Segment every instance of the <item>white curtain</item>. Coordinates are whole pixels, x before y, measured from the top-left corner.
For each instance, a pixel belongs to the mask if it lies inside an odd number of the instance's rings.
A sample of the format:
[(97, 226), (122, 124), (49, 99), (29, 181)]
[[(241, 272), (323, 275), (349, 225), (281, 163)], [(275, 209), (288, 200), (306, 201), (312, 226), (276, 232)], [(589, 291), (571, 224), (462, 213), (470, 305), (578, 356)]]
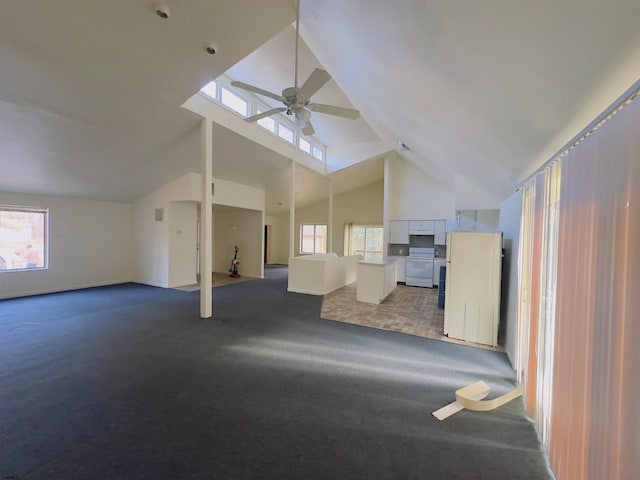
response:
[(558, 480), (577, 479), (610, 480), (640, 478), (640, 313), (640, 101), (630, 104), (569, 153), (563, 161), (560, 210), (554, 371), (550, 447), (550, 462)]
[(518, 378), (525, 385), (525, 399), (528, 413), (534, 420), (543, 443), (547, 448), (550, 423), (551, 386), (553, 377), (553, 349), (555, 317), (558, 231), (558, 207), (560, 184), (560, 160), (556, 160), (546, 167), (523, 187), (523, 206), (520, 243), (520, 257), (518, 341), (516, 356), (516, 367)]
[(544, 446), (548, 451), (551, 466), (558, 480), (622, 480), (640, 478), (640, 254), (640, 101), (625, 106), (524, 186), (519, 267), (520, 300), (516, 365), (519, 380), (524, 383), (527, 411), (534, 420)]

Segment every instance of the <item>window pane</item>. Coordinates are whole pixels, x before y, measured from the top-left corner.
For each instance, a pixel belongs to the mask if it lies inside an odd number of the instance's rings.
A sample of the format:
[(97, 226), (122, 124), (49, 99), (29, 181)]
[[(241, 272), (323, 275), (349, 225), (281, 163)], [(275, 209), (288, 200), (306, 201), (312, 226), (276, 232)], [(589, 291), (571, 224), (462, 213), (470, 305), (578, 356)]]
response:
[(314, 157), (321, 160), (323, 159), (323, 150), (318, 147), (314, 145), (313, 146), (313, 151), (312, 149), (313, 155)]
[(47, 210), (0, 206), (0, 270), (6, 271), (17, 270), (46, 268), (47, 264), (46, 253), (48, 249), (46, 244), (47, 238)]
[(326, 253), (327, 225), (303, 224), (301, 227), (300, 252), (309, 254), (316, 253)]
[(326, 253), (327, 225), (316, 225), (315, 244), (315, 253)]
[(311, 154), (311, 145), (308, 141), (301, 137), (299, 139), (299, 148), (306, 153)]
[[(275, 120), (271, 117), (266, 117), (257, 121), (257, 124), (273, 133), (277, 132), (276, 131), (276, 124)], [(258, 114), (267, 111), (258, 107), (257, 112)]]
[(383, 255), (383, 229), (380, 227), (366, 227), (366, 258), (381, 258)]
[(245, 117), (247, 116), (247, 111), (248, 103), (243, 99), (226, 88), (222, 86), (221, 91), (221, 102), (228, 107)]
[(362, 227), (353, 226), (352, 229), (351, 246), (352, 244), (352, 254), (357, 254), (364, 255), (365, 251), (365, 229)]
[(314, 241), (315, 225), (301, 225), (301, 253), (314, 253)]
[(200, 90), (208, 96), (214, 99), (218, 98), (217, 97), (217, 82), (215, 81), (211, 81)]
[(294, 134), (293, 130), (287, 127), (282, 124), (279, 124), (278, 133), (279, 136), (285, 140), (290, 143), (294, 143)]

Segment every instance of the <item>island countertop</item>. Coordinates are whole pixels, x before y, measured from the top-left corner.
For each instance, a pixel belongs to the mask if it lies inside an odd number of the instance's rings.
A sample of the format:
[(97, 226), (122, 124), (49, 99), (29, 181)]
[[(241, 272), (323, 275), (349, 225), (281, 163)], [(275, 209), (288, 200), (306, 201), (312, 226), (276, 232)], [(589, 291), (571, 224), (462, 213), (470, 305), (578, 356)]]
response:
[(396, 263), (396, 260), (392, 258), (385, 257), (383, 258), (376, 258), (361, 260), (356, 263), (360, 264), (367, 265), (381, 266), (385, 266)]

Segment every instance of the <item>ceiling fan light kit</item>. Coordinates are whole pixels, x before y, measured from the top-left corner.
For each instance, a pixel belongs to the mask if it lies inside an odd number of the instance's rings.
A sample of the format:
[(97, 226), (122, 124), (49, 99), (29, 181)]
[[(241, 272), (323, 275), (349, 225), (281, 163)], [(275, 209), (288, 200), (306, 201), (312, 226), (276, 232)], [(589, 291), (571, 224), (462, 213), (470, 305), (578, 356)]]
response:
[(298, 64), (299, 20), (299, 0), (298, 0), (296, 20), (296, 39), (294, 77), (294, 86), (285, 88), (280, 95), (268, 91), (255, 86), (238, 81), (231, 82), (232, 86), (246, 90), (256, 94), (264, 96), (283, 103), (285, 107), (275, 108), (244, 119), (248, 122), (254, 122), (263, 118), (285, 111), (289, 115), (294, 115), (294, 125), (306, 136), (312, 135), (315, 131), (310, 121), (311, 111), (315, 112), (337, 116), (350, 119), (357, 119), (360, 115), (359, 111), (350, 108), (314, 103), (310, 101), (311, 96), (326, 84), (331, 78), (330, 74), (322, 69), (316, 68), (300, 88), (297, 83)]

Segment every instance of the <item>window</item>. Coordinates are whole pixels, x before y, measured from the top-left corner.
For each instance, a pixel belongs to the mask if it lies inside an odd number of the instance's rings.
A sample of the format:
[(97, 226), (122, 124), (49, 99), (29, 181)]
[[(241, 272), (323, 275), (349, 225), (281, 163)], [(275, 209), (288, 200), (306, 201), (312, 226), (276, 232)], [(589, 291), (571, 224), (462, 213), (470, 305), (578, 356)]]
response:
[(326, 253), (327, 225), (319, 224), (301, 224), (300, 253), (306, 254), (321, 253)]
[[(224, 75), (210, 82), (199, 90), (211, 100), (219, 102), (246, 118), (254, 113), (259, 114), (264, 112), (271, 108), (252, 95), (245, 92), (237, 93), (236, 88), (230, 85), (231, 79)], [(256, 123), (261, 127), (277, 135), (285, 141), (298, 147), (303, 152), (323, 162), (325, 155), (325, 147), (312, 137), (304, 138), (291, 127), (289, 120), (282, 114), (276, 114), (260, 119)]]
[(363, 226), (348, 224), (345, 229), (345, 239), (347, 243), (345, 250), (350, 255), (362, 254), (365, 259), (378, 258), (383, 258), (383, 227)]
[[(271, 117), (266, 117), (257, 121), (258, 125), (259, 125), (264, 128), (273, 133), (276, 133), (276, 124), (275, 120)], [(259, 108), (257, 108), (257, 114), (263, 113), (266, 110)]]
[(281, 123), (278, 126), (278, 136), (282, 138), (286, 141), (290, 143), (294, 143), (294, 131)]
[(48, 267), (48, 210), (39, 208), (8, 206), (0, 206), (0, 271), (13, 271), (31, 269), (43, 269)]
[(245, 117), (247, 116), (248, 106), (248, 102), (225, 87), (221, 87), (221, 96), (220, 100), (223, 104), (241, 115)]
[(320, 160), (323, 160), (323, 150), (315, 145), (313, 145), (312, 150), (312, 155), (316, 158)]
[(304, 139), (305, 138), (300, 137), (299, 140), (299, 149), (308, 154), (311, 154), (311, 143)]

